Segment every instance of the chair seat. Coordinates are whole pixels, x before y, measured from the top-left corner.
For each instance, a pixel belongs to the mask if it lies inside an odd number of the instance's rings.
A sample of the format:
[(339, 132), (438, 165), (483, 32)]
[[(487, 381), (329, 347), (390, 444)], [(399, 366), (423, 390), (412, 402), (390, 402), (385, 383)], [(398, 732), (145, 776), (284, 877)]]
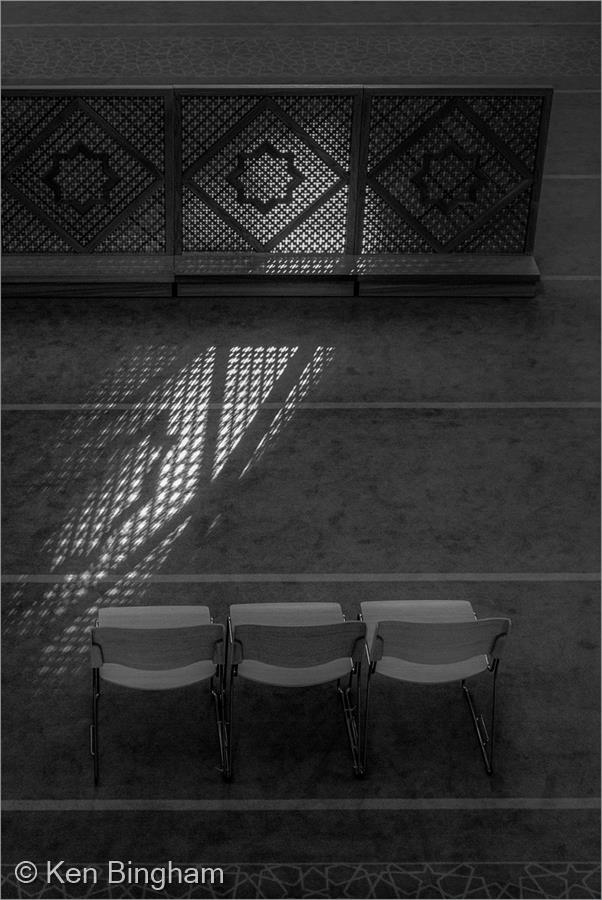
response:
[[(367, 601), (361, 604), (362, 615), (367, 627), (366, 641), (369, 653), (372, 648), (378, 622), (383, 621), (431, 622), (438, 623), (475, 621), (477, 617), (469, 601), (448, 600), (404, 601)], [(377, 669), (378, 674), (406, 681), (421, 683), (439, 683), (460, 680), (479, 674), (487, 669), (487, 657), (479, 656), (461, 662), (439, 665), (425, 665), (404, 660), (394, 657), (383, 656), (378, 662)]]
[(328, 663), (316, 666), (291, 668), (268, 665), (255, 660), (242, 661), (238, 666), (238, 674), (249, 680), (281, 687), (299, 687), (323, 684), (347, 676), (351, 672), (352, 664), (350, 658), (342, 658)]
[(209, 661), (202, 661), (191, 665), (173, 669), (156, 671), (137, 669), (113, 663), (104, 664), (100, 670), (100, 677), (105, 681), (126, 687), (144, 690), (163, 690), (182, 687), (200, 682), (209, 678), (215, 673), (215, 665)]
[[(133, 607), (112, 607), (98, 610), (98, 626), (103, 627), (138, 628), (174, 628), (210, 624), (211, 618), (209, 608), (205, 606), (155, 606)], [(145, 670), (113, 663), (105, 663), (99, 671), (100, 677), (105, 681), (131, 688), (145, 690), (162, 690), (183, 687), (211, 678), (215, 671), (215, 666), (210, 660), (203, 660), (187, 666), (166, 670)]]
[[(301, 627), (305, 626), (337, 624), (345, 620), (339, 603), (302, 602), (300, 603), (279, 603), (235, 604), (230, 607), (230, 618), (234, 632), (239, 625), (272, 625)], [(286, 687), (296, 687), (316, 685), (339, 679), (349, 674), (352, 668), (352, 661), (347, 657), (316, 666), (291, 668), (270, 665), (254, 660), (244, 660), (238, 664), (238, 675), (257, 682)]]
[(452, 681), (462, 680), (478, 674), (487, 669), (487, 660), (485, 656), (481, 656), (458, 663), (439, 665), (426, 665), (410, 662), (393, 657), (384, 657), (377, 662), (377, 673), (382, 675), (400, 680), (419, 683), (442, 683)]

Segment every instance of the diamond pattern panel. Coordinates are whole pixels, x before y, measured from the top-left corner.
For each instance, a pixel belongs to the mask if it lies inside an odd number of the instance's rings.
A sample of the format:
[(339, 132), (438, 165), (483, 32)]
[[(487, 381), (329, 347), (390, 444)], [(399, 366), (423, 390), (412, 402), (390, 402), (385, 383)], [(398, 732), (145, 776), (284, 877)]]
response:
[(220, 139), (260, 102), (261, 96), (230, 96), (221, 94), (216, 96), (208, 95), (184, 95), (180, 97), (182, 144), (182, 165), (184, 172), (203, 154)]
[(404, 96), (375, 96), (371, 98), (369, 122), (370, 136), (367, 167), (369, 171), (399, 145), (400, 141), (404, 141), (413, 134), (436, 112), (440, 109), (446, 98), (428, 95), (421, 97)]
[(165, 104), (161, 97), (132, 95), (127, 97), (107, 95), (85, 96), (86, 103), (136, 149), (143, 156), (155, 165), (160, 172), (164, 172), (165, 160), (164, 138), (165, 130)]
[(410, 225), (406, 223), (390, 205), (377, 193), (368, 185), (365, 193), (363, 231), (363, 253), (423, 253), (434, 252), (433, 246)]
[[(3, 212), (3, 248), (5, 252), (102, 252), (104, 240), (112, 235), (108, 243), (114, 252), (154, 252), (165, 247), (164, 140), (164, 102), (160, 96), (97, 96), (83, 98), (63, 98), (34, 96), (5, 98), (3, 105), (11, 121), (9, 147), (18, 148), (18, 155), (7, 156), (4, 176), (5, 198), (12, 198)], [(132, 235), (125, 225), (135, 223)], [(144, 240), (140, 240), (140, 227), (146, 232)], [(49, 241), (48, 233), (56, 234), (54, 241)], [(23, 115), (23, 130), (17, 119)], [(32, 223), (39, 222), (37, 232)], [(141, 249), (153, 246), (153, 251)]]
[(346, 188), (342, 187), (313, 213), (299, 223), (293, 232), (281, 240), (278, 245), (279, 251), (293, 253), (330, 253), (334, 242), (339, 247), (345, 247), (346, 231), (346, 223), (348, 196)]
[(5, 191), (2, 202), (2, 252), (9, 254), (20, 254), (28, 251), (38, 253), (65, 253), (74, 252), (71, 243), (60, 236), (55, 230), (48, 226), (18, 200)]
[(523, 192), (505, 208), (489, 218), (483, 226), (474, 231), (463, 241), (457, 244), (457, 252), (488, 253), (521, 253), (524, 245), (524, 235), (526, 230), (530, 205), (530, 192)]
[[(183, 251), (232, 251), (245, 246), (264, 253), (272, 250), (345, 252), (353, 98), (347, 95), (337, 96), (300, 95), (222, 97), (223, 109), (216, 102), (216, 98), (200, 95), (182, 98), (182, 117), (184, 180), (189, 190), (183, 193)], [(307, 222), (311, 218), (315, 226), (318, 209), (325, 213), (310, 247)], [(195, 144), (197, 155), (193, 163), (191, 144)], [(198, 134), (206, 136), (199, 142)]]
[(110, 231), (107, 237), (96, 245), (96, 252), (102, 253), (157, 254), (166, 252), (165, 230), (160, 227), (159, 212), (164, 206), (165, 200), (165, 193), (162, 187), (158, 192), (137, 206), (131, 215), (124, 219)]
[(531, 192), (534, 181), (538, 139), (543, 103), (541, 96), (469, 96), (459, 97), (426, 95), (422, 96), (372, 96), (362, 252), (493, 252), (522, 253), (525, 249)]
[[(332, 95), (325, 98), (320, 98), (304, 95), (294, 97), (286, 96), (278, 97), (278, 105), (293, 118), (309, 137), (321, 147), (342, 167), (349, 168), (351, 164), (350, 157), (351, 146), (349, 137), (352, 123), (352, 101), (348, 95), (336, 96)], [(319, 102), (321, 99), (328, 102)]]
[(479, 96), (471, 99), (471, 106), (483, 121), (497, 134), (503, 136), (504, 141), (529, 169), (533, 169), (537, 150), (538, 134), (543, 103), (542, 97), (533, 96)]
[[(366, 141), (365, 169), (351, 143), (356, 92), (317, 94), (308, 89), (272, 93), (258, 89), (254, 92), (175, 93), (180, 106), (180, 145), (183, 177), (180, 221), (175, 223), (185, 252), (388, 253), (523, 253), (533, 236), (530, 221), (533, 194), (539, 178), (538, 141), (546, 102), (544, 96), (488, 94), (470, 95), (370, 92), (367, 123), (360, 129)], [(57, 93), (4, 96), (2, 145), (4, 162), (3, 251), (9, 253), (170, 253), (176, 235), (167, 223), (173, 200), (165, 178), (175, 161), (166, 158), (166, 97), (132, 91), (129, 95), (100, 92), (79, 96)], [(352, 186), (359, 177), (359, 230), (353, 227)]]
[(253, 245), (211, 209), (194, 193), (184, 185), (182, 195), (182, 223), (184, 238), (184, 250), (198, 250), (202, 248), (214, 250), (222, 250), (247, 252), (254, 249)]
[(5, 97), (2, 103), (2, 124), (1, 135), (2, 157), (4, 161), (11, 160), (31, 142), (44, 127), (69, 104), (70, 100), (69, 96), (53, 96), (44, 98), (43, 103), (38, 97), (33, 103), (31, 97), (23, 96), (14, 96), (9, 99)]

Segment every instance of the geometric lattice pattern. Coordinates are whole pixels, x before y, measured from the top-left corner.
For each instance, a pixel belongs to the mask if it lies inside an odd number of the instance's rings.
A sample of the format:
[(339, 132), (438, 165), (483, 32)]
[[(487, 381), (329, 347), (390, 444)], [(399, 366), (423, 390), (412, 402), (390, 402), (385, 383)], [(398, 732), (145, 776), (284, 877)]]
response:
[(164, 99), (159, 96), (98, 94), (84, 97), (59, 97), (52, 95), (5, 96), (3, 100), (3, 191), (3, 250), (8, 253), (79, 252), (161, 253), (166, 251), (165, 178), (165, 128)]
[(536, 164), (544, 98), (530, 95), (502, 96), (440, 96), (428, 95), (372, 95), (371, 100), (368, 155), (361, 250), (365, 253), (391, 252), (395, 253), (430, 252), (522, 253), (527, 250), (529, 221), (533, 186), (537, 179)]
[(213, 95), (198, 94), (181, 96), (183, 183), (183, 251), (226, 251), (346, 252), (348, 238), (349, 194), (351, 155), (351, 131), (354, 97), (348, 94), (336, 95)]
[[(19, 884), (14, 875), (14, 866), (2, 865), (2, 896), (6, 898), (32, 898), (36, 897), (81, 898), (169, 897), (174, 898), (300, 898), (332, 897), (391, 898), (474, 898), (480, 900), (491, 898), (580, 898), (600, 898), (600, 866), (595, 863), (391, 863), (369, 864), (356, 863), (308, 864), (230, 864), (208, 863), (215, 872), (207, 872), (203, 883), (202, 867), (198, 865), (196, 877), (191, 871), (193, 865), (173, 862), (172, 866), (180, 866), (187, 875), (189, 883), (180, 884), (176, 876), (161, 890), (140, 880), (135, 884), (107, 883), (107, 867), (102, 864), (77, 864), (80, 871), (86, 866), (97, 870), (97, 883), (93, 883), (90, 872), (86, 883), (44, 885), (38, 879), (30, 885)], [(157, 861), (145, 864), (149, 870), (161, 864)], [(223, 878), (214, 870), (220, 867)], [(199, 884), (190, 884), (197, 877)]]
[[(338, 88), (323, 94), (311, 88), (278, 90), (257, 88), (253, 94), (233, 89), (112, 93), (98, 91), (76, 96), (59, 91), (6, 93), (3, 100), (3, 252), (15, 254), (105, 253), (154, 254), (170, 253), (277, 254), (519, 254), (532, 252), (548, 103), (545, 91), (504, 93), (494, 89), (475, 94), (422, 90)], [(180, 131), (166, 134), (166, 104), (178, 102)], [(182, 194), (174, 198), (174, 182)]]

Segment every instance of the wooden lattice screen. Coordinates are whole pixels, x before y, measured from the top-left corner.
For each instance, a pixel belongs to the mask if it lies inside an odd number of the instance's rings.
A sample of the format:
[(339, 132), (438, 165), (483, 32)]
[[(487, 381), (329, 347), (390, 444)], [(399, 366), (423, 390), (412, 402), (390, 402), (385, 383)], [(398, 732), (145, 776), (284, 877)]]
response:
[(367, 142), (365, 161), (360, 167), (361, 189), (361, 247), (363, 253), (523, 253), (532, 252), (547, 122), (547, 94), (522, 92), (510, 96), (496, 93), (426, 92), (419, 97), (412, 93), (366, 91), (365, 109)]
[(224, 89), (177, 90), (8, 90), (3, 97), (3, 252), (7, 254), (118, 254), (227, 253), (422, 254), (426, 253), (519, 254), (532, 252), (551, 91), (544, 89), (501, 90), (368, 88)]
[(359, 114), (358, 94), (351, 93), (283, 93), (183, 94), (180, 98), (182, 162), (182, 251), (247, 251), (299, 253), (353, 253), (355, 211), (350, 189), (355, 176), (357, 151), (351, 139)]
[(2, 151), (3, 155), (3, 253), (173, 253), (173, 137), (167, 112), (172, 92), (88, 92), (84, 93), (7, 91), (3, 99)]

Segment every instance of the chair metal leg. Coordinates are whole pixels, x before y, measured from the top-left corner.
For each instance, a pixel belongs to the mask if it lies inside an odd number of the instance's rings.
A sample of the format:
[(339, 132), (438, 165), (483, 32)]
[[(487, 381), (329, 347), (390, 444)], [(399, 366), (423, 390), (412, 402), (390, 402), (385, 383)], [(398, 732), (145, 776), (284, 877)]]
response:
[[(362, 762), (361, 741), (361, 727), (360, 664), (358, 663), (355, 670), (351, 672), (347, 686), (342, 687), (339, 679), (337, 683), (337, 690), (341, 698), (346, 728), (353, 761), (353, 769), (356, 777), (362, 777), (364, 773)], [(355, 695), (353, 689), (353, 681), (354, 675), (357, 681)]]
[(464, 680), (462, 682), (462, 688), (467, 701), (483, 759), (488, 776), (493, 774), (493, 762), (494, 740), (496, 685), (496, 680), (498, 664), (498, 660), (496, 658), (492, 664), (490, 670), (492, 674), (492, 684), (491, 703), (490, 726), (488, 732), (483, 715), (477, 712), (471, 693)]
[(224, 677), (222, 671), (217, 677), (218, 683), (216, 687), (215, 683), (215, 679), (212, 679), (211, 691), (215, 702), (216, 720), (220, 753), (221, 767), (222, 778), (226, 781), (231, 781), (230, 727), (229, 726), (230, 720), (228, 712), (227, 693), (224, 687)]
[(90, 726), (90, 753), (93, 759), (94, 785), (97, 786), (99, 781), (99, 758), (98, 715), (98, 706), (100, 694), (100, 682), (98, 669), (92, 669), (92, 723)]
[(366, 774), (367, 770), (368, 746), (369, 712), (369, 703), (372, 675), (374, 671), (373, 665), (369, 664), (368, 670), (365, 693), (363, 721), (362, 724), (362, 735), (361, 762), (363, 774)]
[(224, 687), (224, 730), (226, 750), (227, 770), (227, 781), (231, 780), (232, 776), (232, 718), (233, 696), (232, 679), (228, 682), (225, 676)]

